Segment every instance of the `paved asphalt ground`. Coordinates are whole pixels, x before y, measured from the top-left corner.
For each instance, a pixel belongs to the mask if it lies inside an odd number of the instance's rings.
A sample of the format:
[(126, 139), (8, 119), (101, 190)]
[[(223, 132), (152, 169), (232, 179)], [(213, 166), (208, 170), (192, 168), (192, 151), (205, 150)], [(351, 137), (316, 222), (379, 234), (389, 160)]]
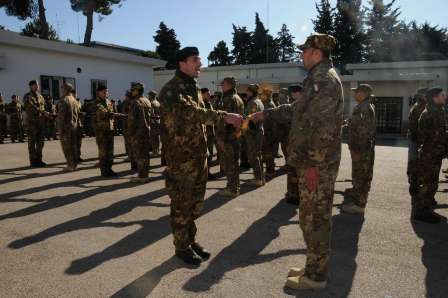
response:
[[(169, 199), (166, 194), (159, 159), (152, 159), (151, 182), (145, 185), (129, 184), (129, 165), (122, 156), (116, 156), (114, 169), (121, 173), (117, 179), (104, 179), (98, 176), (99, 170), (95, 168), (96, 146), (93, 139), (84, 139), (83, 157), (87, 159), (79, 171), (72, 173), (61, 173), (64, 161), (59, 142), (46, 142), (43, 159), (51, 166), (43, 169), (28, 169), (26, 144), (0, 144), (0, 297), (265, 297), (448, 297), (448, 226), (446, 222), (436, 226), (411, 222), (410, 217), (410, 199), (407, 193), (406, 163), (407, 151), (405, 147), (377, 146), (374, 179), (365, 218), (341, 214), (339, 209), (345, 189), (351, 186), (349, 155), (345, 146), (334, 202), (331, 269), (328, 289), (317, 293), (292, 291), (283, 287), (289, 267), (304, 265), (305, 246), (299, 226), (297, 210), (283, 201), (286, 177), (280, 175), (262, 188), (254, 189), (244, 186), (244, 181), (252, 177), (249, 172), (242, 173), (243, 195), (231, 201), (216, 194), (226, 184), (223, 179), (208, 184), (205, 208), (202, 216), (198, 221), (200, 241), (212, 251), (213, 257), (196, 269), (186, 268), (174, 258), (169, 223)], [(438, 212), (448, 217), (448, 182), (442, 177), (437, 199), (440, 204)], [(122, 139), (117, 136), (115, 153), (123, 153)]]

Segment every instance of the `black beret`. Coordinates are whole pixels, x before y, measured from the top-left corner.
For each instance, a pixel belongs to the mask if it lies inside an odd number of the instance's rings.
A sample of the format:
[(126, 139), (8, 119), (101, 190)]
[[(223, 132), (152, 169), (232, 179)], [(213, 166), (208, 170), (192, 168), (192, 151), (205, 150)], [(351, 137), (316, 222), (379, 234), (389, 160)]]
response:
[(303, 86), (299, 84), (293, 84), (295, 85), (291, 85), (288, 87), (288, 91), (291, 93), (301, 92), (303, 90)]
[(177, 62), (185, 61), (188, 57), (193, 56), (199, 56), (199, 51), (197, 47), (184, 47), (184, 48), (178, 51), (176, 56), (177, 60)]
[(97, 88), (97, 92), (103, 91), (108, 89), (106, 85), (102, 84), (99, 84)]
[(201, 88), (201, 93), (205, 93), (210, 91), (209, 90), (208, 88)]
[(36, 85), (37, 84), (37, 80), (33, 80), (29, 81), (29, 86)]

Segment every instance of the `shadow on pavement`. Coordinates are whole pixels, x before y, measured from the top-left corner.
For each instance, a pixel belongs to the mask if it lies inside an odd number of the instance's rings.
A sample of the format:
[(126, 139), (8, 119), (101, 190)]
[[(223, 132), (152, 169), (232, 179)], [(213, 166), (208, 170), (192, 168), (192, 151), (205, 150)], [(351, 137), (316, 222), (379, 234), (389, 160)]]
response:
[(423, 240), (422, 253), (422, 262), (427, 271), (425, 279), (426, 291), (426, 297), (446, 297), (448, 292), (448, 225), (445, 218), (442, 223), (437, 225), (434, 225), (418, 222), (411, 220), (412, 227), (417, 236)]
[(183, 263), (174, 256), (166, 261), (143, 275), (128, 285), (111, 296), (111, 298), (144, 298), (148, 296), (157, 286), (163, 277), (168, 274), (180, 268), (184, 268), (185, 267)]
[[(67, 233), (84, 229), (90, 229), (100, 227), (123, 227), (135, 224), (137, 224), (132, 222), (126, 223), (108, 223), (107, 221), (130, 212), (134, 209), (141, 206), (148, 206), (149, 202), (163, 196), (166, 194), (165, 190), (158, 190), (153, 192), (117, 202), (105, 208), (94, 211), (86, 216), (69, 221), (47, 229), (37, 234), (11, 242), (8, 247), (18, 249), (41, 242), (53, 237)], [(168, 207), (166, 204), (159, 207)]]
[[(171, 235), (170, 220), (170, 216), (167, 215), (155, 220), (145, 220), (123, 223), (120, 225), (140, 225), (140, 229), (136, 230), (136, 231), (101, 251), (89, 256), (80, 259), (74, 260), (65, 272), (68, 274), (82, 274), (110, 260), (126, 256), (134, 253), (170, 235)], [(217, 193), (207, 199), (202, 214), (205, 214), (221, 207), (231, 200), (231, 198), (224, 198)], [(250, 189), (242, 188), (242, 194), (250, 191)]]
[[(100, 194), (112, 192), (119, 189), (136, 187), (140, 185), (127, 182), (104, 186), (88, 187), (89, 189), (83, 192), (66, 195), (59, 195), (54, 197), (38, 200), (32, 200), (40, 203), (6, 214), (0, 216), (0, 221), (11, 218), (22, 217), (46, 211), (68, 205), (81, 201)], [(0, 195), (0, 202), (8, 202), (21, 201), (25, 200), (20, 198), (18, 199), (12, 198), (10, 197), (21, 196), (32, 193), (46, 190), (58, 187), (67, 187), (75, 185), (78, 187), (82, 184), (90, 183), (96, 181), (105, 179), (101, 177), (91, 177), (89, 178), (72, 181), (57, 183), (22, 191)], [(123, 172), (122, 175), (131, 173), (129, 172)], [(163, 179), (161, 176), (156, 179)]]
[(275, 239), (280, 235), (279, 229), (284, 226), (292, 224), (290, 220), (298, 213), (295, 208), (281, 200), (264, 216), (256, 221), (237, 239), (231, 244), (225, 248), (215, 257), (210, 262), (207, 268), (198, 275), (190, 279), (183, 287), (184, 290), (195, 292), (203, 292), (208, 290), (215, 284), (219, 283), (223, 278), (227, 272), (240, 268), (268, 262), (281, 257), (303, 253), (306, 251), (302, 249), (290, 249), (268, 254), (261, 254), (262, 251)]

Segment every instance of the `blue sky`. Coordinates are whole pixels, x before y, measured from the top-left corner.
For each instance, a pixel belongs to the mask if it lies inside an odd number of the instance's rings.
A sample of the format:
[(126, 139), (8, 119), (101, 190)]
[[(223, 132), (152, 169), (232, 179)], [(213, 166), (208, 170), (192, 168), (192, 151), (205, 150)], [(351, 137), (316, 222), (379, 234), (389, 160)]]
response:
[[(270, 28), (271, 33), (277, 33), (283, 23), (287, 24), (295, 37), (297, 44), (312, 32), (312, 26), (311, 19), (315, 17), (316, 12), (313, 0), (230, 0), (222, 1), (192, 0), (188, 1), (182, 0), (125, 0), (120, 7), (116, 6), (112, 15), (105, 17), (101, 22), (95, 16), (92, 40), (113, 43), (146, 50), (155, 48), (153, 36), (158, 27), (160, 21), (164, 21), (168, 26), (175, 29), (182, 46), (193, 45), (198, 46), (204, 61), (217, 42), (224, 39), (231, 48), (232, 32), (232, 23), (253, 29), (255, 12), (259, 12), (263, 22)], [(70, 38), (76, 42), (83, 40), (85, 25), (85, 17), (80, 13), (76, 13), (70, 9), (70, 0), (45, 0), (48, 20), (57, 30), (62, 39)], [(409, 0), (397, 0), (397, 6), (401, 6), (402, 18), (408, 21), (415, 19), (419, 22), (428, 21), (432, 24), (448, 27), (447, 9), (446, 0), (427, 0), (423, 1)], [(8, 16), (1, 9), (0, 14), (0, 24), (5, 26), (8, 30), (18, 31), (24, 26), (24, 22)], [(363, 0), (365, 6), (369, 1)], [(267, 12), (269, 6), (269, 18)]]

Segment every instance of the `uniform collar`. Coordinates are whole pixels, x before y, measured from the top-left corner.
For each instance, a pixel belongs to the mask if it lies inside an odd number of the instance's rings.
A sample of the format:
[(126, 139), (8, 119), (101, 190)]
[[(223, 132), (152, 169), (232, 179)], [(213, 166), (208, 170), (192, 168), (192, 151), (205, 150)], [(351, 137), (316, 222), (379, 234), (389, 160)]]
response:
[(196, 79), (186, 74), (179, 69), (177, 69), (175, 75), (180, 78), (184, 81), (188, 83), (195, 84), (197, 83)]
[(314, 65), (308, 72), (310, 75), (315, 73), (319, 71), (319, 70), (332, 68), (333, 67), (332, 63), (330, 59), (325, 59), (320, 62)]

